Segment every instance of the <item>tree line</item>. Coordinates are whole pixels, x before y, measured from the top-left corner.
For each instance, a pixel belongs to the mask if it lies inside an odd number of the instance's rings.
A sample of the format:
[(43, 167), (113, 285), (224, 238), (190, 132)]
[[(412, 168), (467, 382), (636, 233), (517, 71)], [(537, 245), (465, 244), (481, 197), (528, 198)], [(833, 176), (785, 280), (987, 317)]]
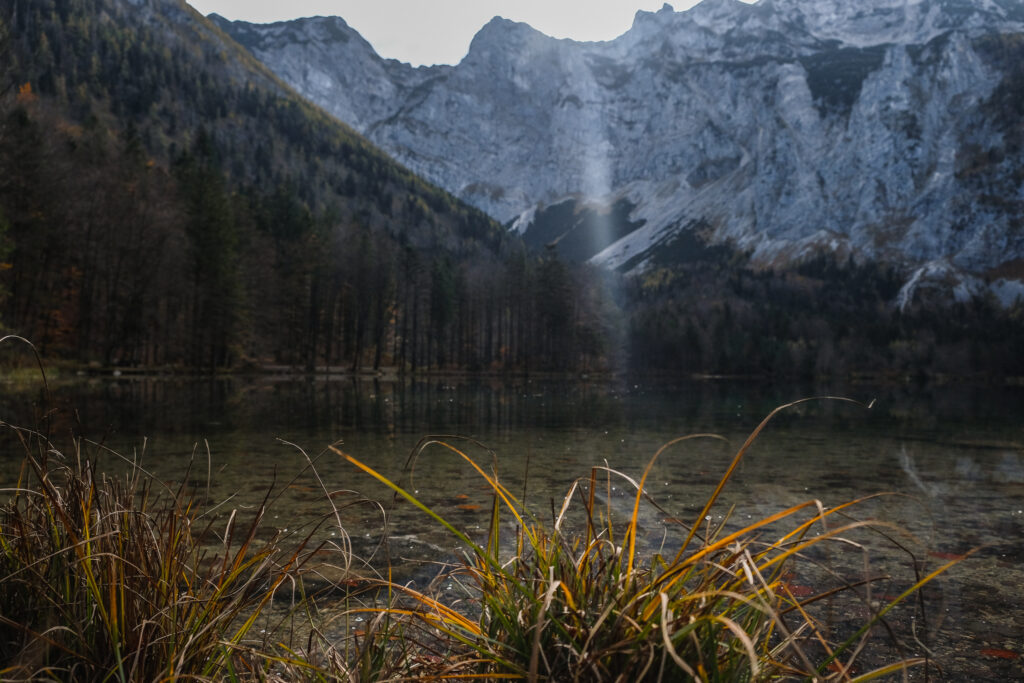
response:
[(628, 340), (633, 371), (675, 375), (709, 374), (793, 378), (870, 376), (898, 378), (935, 376), (1024, 377), (1024, 307), (1020, 303), (1005, 309), (990, 296), (982, 295), (958, 302), (919, 296), (903, 310), (894, 304), (904, 278), (893, 266), (824, 254), (788, 268), (763, 269), (750, 267), (744, 255), (726, 247), (712, 247), (691, 262), (653, 268), (642, 277), (629, 281), (630, 318)]

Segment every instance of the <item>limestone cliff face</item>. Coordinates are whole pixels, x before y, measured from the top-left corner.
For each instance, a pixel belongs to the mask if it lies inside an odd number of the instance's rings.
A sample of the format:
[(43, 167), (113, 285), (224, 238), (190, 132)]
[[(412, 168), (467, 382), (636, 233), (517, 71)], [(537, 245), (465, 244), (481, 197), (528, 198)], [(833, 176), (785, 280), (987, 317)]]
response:
[(698, 230), (705, 241), (729, 241), (762, 263), (786, 262), (822, 249), (895, 263), (907, 270), (906, 300), (921, 286), (940, 286), (960, 297), (987, 286), (1009, 304), (1018, 293), (1024, 253), (1024, 5), (1013, 0), (762, 0), (752, 6), (734, 0), (707, 0), (688, 11), (638, 12), (631, 30), (611, 42), (583, 43), (549, 38), (526, 25), (496, 18), (481, 29), (460, 65), (418, 68), (382, 58), (339, 18), (319, 18), (267, 25), (220, 21), (220, 25), (299, 92), (359, 130), (413, 170), (531, 237), (561, 241), (544, 218), (567, 200), (610, 219), (576, 222), (575, 256), (627, 270), (642, 268), (683, 230)]

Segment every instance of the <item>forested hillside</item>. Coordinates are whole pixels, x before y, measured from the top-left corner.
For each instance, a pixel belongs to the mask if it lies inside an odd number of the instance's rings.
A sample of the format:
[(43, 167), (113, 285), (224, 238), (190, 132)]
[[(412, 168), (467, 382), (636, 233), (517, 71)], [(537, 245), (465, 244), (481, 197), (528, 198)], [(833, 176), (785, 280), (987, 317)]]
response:
[(992, 297), (973, 297), (957, 302), (947, 302), (942, 291), (922, 292), (920, 300), (902, 310), (893, 303), (902, 279), (894, 268), (824, 255), (790, 268), (771, 270), (749, 268), (746, 256), (726, 247), (704, 247), (696, 243), (687, 245), (670, 265), (658, 265), (638, 278), (630, 280), (624, 297), (631, 310), (628, 343), (633, 370), (670, 376), (698, 374), (791, 377), (986, 377), (1000, 379), (1024, 376), (1024, 309), (1020, 304), (1005, 310)]
[(587, 271), (569, 271), (559, 262), (530, 255), (487, 216), (416, 178), (345, 126), (299, 98), (181, 0), (1, 0), (0, 13), (0, 272), (2, 329), (31, 338), (45, 354), (83, 362), (155, 366), (237, 367), (243, 363), (369, 367), (505, 369), (599, 367), (605, 354), (597, 296)]

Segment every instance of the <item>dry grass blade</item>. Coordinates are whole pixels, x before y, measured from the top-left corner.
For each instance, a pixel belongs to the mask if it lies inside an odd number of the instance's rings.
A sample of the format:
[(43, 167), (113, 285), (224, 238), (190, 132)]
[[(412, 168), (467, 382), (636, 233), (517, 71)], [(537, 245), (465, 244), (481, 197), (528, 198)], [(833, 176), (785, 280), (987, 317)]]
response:
[(686, 441), (704, 438), (718, 439), (728, 443), (728, 441), (719, 435), (713, 434), (695, 434), (675, 438), (660, 447), (655, 453), (646, 466), (639, 482), (636, 486), (637, 490), (635, 497), (633, 510), (627, 530), (628, 552), (628, 559), (627, 574), (632, 572), (634, 562), (636, 537), (640, 506), (644, 491), (644, 486), (651, 471), (662, 454), (672, 446)]
[(751, 446), (776, 415), (783, 411), (802, 404), (818, 401), (835, 401), (844, 402), (870, 409), (874, 403), (866, 404), (851, 399), (840, 397), (825, 396), (801, 399), (777, 407), (768, 414), (747, 438), (741, 446), (712, 494), (697, 517), (696, 522), (682, 544), (676, 557), (677, 561), (687, 549), (699, 525), (701, 520), (705, 518), (710, 510), (717, 501), (722, 491), (732, 476), (740, 462)]

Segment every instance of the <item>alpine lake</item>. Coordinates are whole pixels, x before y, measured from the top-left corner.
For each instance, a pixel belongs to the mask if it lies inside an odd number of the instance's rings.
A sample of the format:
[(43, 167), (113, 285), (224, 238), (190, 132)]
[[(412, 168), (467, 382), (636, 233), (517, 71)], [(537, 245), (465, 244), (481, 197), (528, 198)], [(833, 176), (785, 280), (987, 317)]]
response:
[[(849, 511), (852, 518), (877, 521), (877, 532), (863, 529), (795, 564), (789, 583), (795, 595), (811, 595), (871, 576), (871, 591), (818, 601), (819, 619), (840, 631), (892, 600), (923, 575), (960, 555), (971, 554), (923, 589), (923, 608), (914, 598), (898, 604), (875, 631), (864, 667), (931, 652), (935, 664), (909, 672), (909, 680), (1024, 681), (1024, 387), (975, 384), (904, 384), (778, 385), (754, 381), (707, 380), (672, 384), (619, 380), (480, 380), (441, 378), (405, 381), (344, 377), (112, 378), (108, 376), (52, 382), (47, 395), (38, 381), (0, 384), (0, 420), (21, 427), (47, 426), (58, 449), (81, 436), (83, 452), (114, 473), (124, 473), (124, 458), (135, 461), (173, 491), (183, 485), (226, 522), (232, 510), (252, 514), (266, 499), (265, 528), (351, 549), (358, 559), (348, 571), (366, 575), (390, 566), (395, 580), (429, 584), (443, 563), (458, 561), (461, 550), (449, 532), (327, 448), (331, 444), (394, 480), (449, 521), (484, 541), (492, 501), (486, 480), (453, 450), (433, 444), (410, 456), (424, 437), (434, 437), (462, 451), (488, 472), (493, 471), (535, 516), (550, 523), (570, 488), (598, 467), (598, 497), (623, 527), (631, 512), (639, 479), (660, 445), (686, 434), (716, 434), (672, 445), (655, 462), (643, 488), (654, 503), (642, 503), (643, 552), (672, 554), (683, 536), (680, 524), (740, 526), (813, 498), (825, 508), (868, 496)], [(813, 396), (843, 396), (873, 407), (826, 399), (805, 402), (780, 412), (757, 438), (705, 520), (696, 520), (746, 436), (778, 405)], [(23, 453), (8, 432), (0, 442), (0, 489), (15, 486)], [(788, 530), (786, 523), (763, 530), (767, 542)], [(503, 518), (510, 539), (515, 534), (507, 513)]]

